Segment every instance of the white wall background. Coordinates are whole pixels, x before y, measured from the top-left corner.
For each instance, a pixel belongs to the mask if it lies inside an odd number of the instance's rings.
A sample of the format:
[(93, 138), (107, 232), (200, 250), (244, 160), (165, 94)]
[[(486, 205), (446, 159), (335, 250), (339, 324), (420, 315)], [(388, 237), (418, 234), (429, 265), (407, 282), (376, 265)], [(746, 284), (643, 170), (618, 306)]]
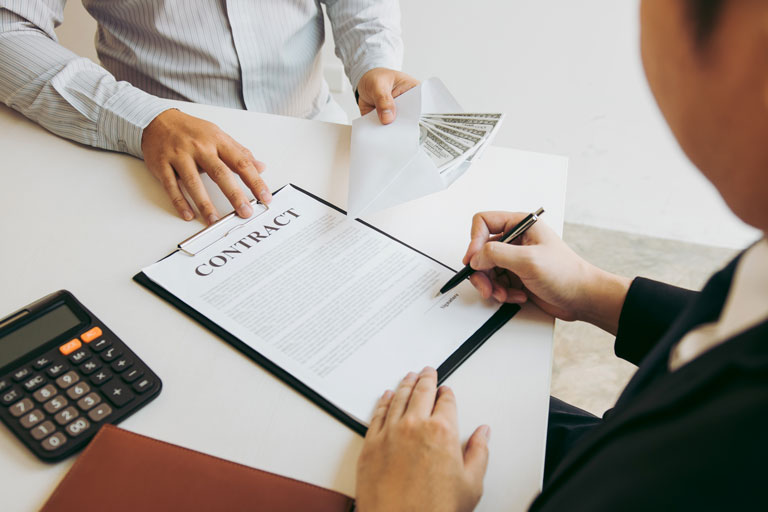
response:
[[(439, 76), (468, 111), (502, 111), (509, 115), (496, 141), (498, 145), (570, 156), (566, 221), (656, 236), (739, 248), (759, 235), (732, 216), (714, 190), (687, 161), (665, 125), (643, 77), (638, 41), (638, 0), (470, 0), (401, 0), (403, 35), (406, 47), (404, 70), (420, 78)], [(67, 4), (64, 25), (57, 30), (63, 44), (95, 60), (92, 36), (96, 27), (77, 0)], [(355, 113), (350, 90), (336, 96), (348, 112)], [(329, 67), (338, 66), (329, 43), (325, 53)]]

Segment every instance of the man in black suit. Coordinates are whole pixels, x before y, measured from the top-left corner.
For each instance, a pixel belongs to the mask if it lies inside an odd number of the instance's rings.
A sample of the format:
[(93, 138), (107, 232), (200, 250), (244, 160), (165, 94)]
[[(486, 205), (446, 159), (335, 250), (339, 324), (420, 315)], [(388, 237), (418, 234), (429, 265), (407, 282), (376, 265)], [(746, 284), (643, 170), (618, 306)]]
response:
[[(518, 304), (529, 300), (559, 319), (588, 321), (616, 335), (615, 353), (640, 367), (612, 409), (601, 419), (552, 399), (544, 484), (541, 495), (531, 504), (532, 510), (768, 510), (768, 385), (768, 241), (761, 239), (713, 277), (699, 293), (640, 278), (631, 280), (607, 273), (581, 259), (541, 222), (528, 231), (518, 246), (489, 241), (491, 236), (507, 230), (522, 218), (522, 214), (489, 212), (476, 215), (465, 261), (477, 270), (471, 281), (484, 297)], [(768, 228), (768, 3), (763, 0), (643, 0), (641, 11), (643, 61), (648, 80), (663, 114), (684, 151), (741, 219), (765, 233)], [(370, 425), (358, 466), (357, 500), (359, 512), (414, 510), (464, 511), (473, 509), (480, 498), (488, 453), (489, 427), (480, 426), (462, 449), (458, 435), (455, 400), (449, 388), (436, 388), (436, 372), (426, 367), (419, 375), (411, 374), (396, 389), (383, 394)]]

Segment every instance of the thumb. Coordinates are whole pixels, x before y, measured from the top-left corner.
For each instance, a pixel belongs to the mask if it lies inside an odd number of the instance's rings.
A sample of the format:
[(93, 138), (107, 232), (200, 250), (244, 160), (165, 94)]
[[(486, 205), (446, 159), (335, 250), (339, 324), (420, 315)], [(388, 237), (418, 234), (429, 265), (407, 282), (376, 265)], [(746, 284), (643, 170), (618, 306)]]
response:
[(379, 119), (382, 124), (389, 124), (395, 120), (395, 105), (392, 93), (393, 84), (391, 80), (381, 79), (375, 83), (375, 89), (372, 95)]
[(477, 485), (482, 486), (482, 482), (487, 469), (489, 454), (488, 444), (490, 437), (490, 426), (484, 425), (477, 428), (469, 439), (466, 446), (464, 454), (464, 465), (472, 480)]
[(515, 245), (499, 242), (488, 242), (470, 259), (470, 266), (475, 270), (489, 270), (496, 267), (500, 267), (519, 275), (526, 274), (525, 270), (529, 267), (532, 260), (532, 246)]

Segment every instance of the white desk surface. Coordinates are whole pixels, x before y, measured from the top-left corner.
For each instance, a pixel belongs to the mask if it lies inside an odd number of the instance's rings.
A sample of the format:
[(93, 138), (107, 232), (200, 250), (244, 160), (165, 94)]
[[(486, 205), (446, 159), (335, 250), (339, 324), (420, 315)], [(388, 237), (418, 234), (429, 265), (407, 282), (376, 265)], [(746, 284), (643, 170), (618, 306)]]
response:
[[(155, 400), (120, 425), (126, 429), (252, 466), (303, 480), (353, 495), (356, 460), (363, 440), (319, 408), (177, 310), (131, 280), (136, 271), (171, 252), (179, 242), (202, 227), (198, 220), (188, 223), (177, 217), (162, 189), (137, 158), (89, 148), (58, 138), (10, 109), (0, 105), (0, 152), (2, 159), (0, 246), (0, 317), (56, 290), (68, 289), (120, 336), (163, 379), (164, 389)], [(538, 492), (542, 478), (552, 353), (553, 320), (534, 307), (527, 306), (447, 379), (458, 399), (461, 432), (464, 439), (482, 422), (492, 426), (490, 462), (479, 510), (522, 510)], [(567, 161), (563, 158), (492, 147), (474, 167), (446, 191), (367, 217), (368, 221), (455, 268), (460, 268), (473, 212), (494, 209), (531, 211), (542, 205), (547, 210), (543, 220), (558, 231), (562, 230)], [(268, 165), (264, 177), (273, 190), (290, 181), (344, 208), (346, 203), (350, 127), (185, 103), (184, 110), (217, 123)], [(4, 426), (0, 430), (0, 493), (4, 510), (25, 511), (39, 509), (75, 459), (51, 465), (38, 461)], [(229, 211), (220, 193), (215, 200), (222, 213)]]

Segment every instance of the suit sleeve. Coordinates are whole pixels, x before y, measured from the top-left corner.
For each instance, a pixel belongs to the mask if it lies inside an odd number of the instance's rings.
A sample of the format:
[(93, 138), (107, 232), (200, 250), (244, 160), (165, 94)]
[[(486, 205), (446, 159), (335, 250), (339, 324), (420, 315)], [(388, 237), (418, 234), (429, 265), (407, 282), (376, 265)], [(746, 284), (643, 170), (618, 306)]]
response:
[(103, 68), (90, 60), (77, 55), (58, 44), (53, 28), (61, 22), (65, 0), (0, 0), (0, 101), (23, 114), (57, 135), (91, 146), (128, 153), (141, 158), (141, 138), (145, 127), (160, 113), (170, 107), (164, 101), (124, 82), (119, 82)]
[(617, 356), (637, 365), (654, 346), (681, 312), (698, 293), (692, 291), (644, 278), (638, 277), (632, 283), (622, 309), (614, 348)]

